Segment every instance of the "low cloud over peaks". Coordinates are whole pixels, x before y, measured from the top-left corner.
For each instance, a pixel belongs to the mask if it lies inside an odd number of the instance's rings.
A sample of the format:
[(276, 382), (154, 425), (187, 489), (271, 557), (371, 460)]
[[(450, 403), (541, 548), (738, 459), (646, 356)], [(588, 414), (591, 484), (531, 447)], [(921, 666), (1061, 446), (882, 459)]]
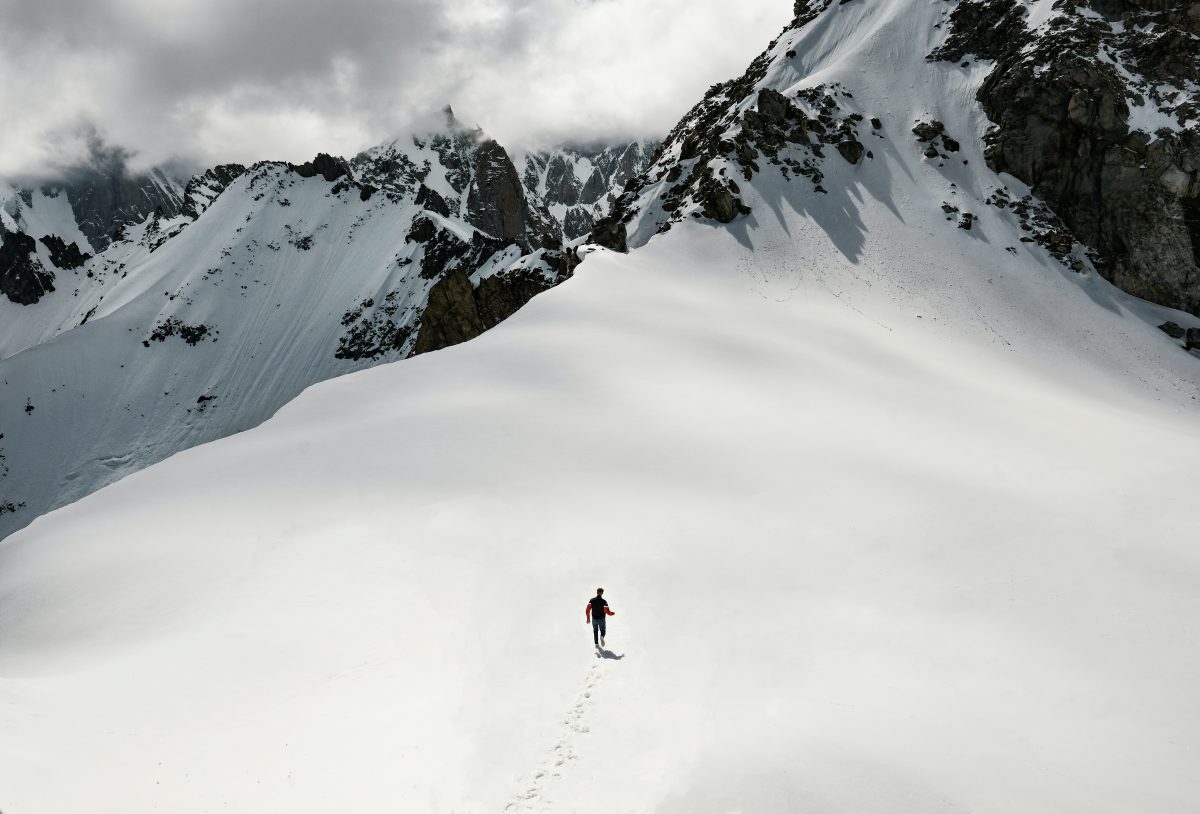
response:
[(790, 5), (771, 0), (748, 0), (733, 11), (714, 0), (461, 0), (452, 4), (430, 0), (254, 0), (37, 0), (0, 0), (0, 72), (10, 80), (0, 85), (0, 106), (7, 114), (0, 136), (0, 175), (35, 174), (91, 157), (86, 122), (130, 153), (120, 156), (138, 167), (182, 156), (204, 164), (270, 158), (303, 160), (322, 150), (349, 154), (404, 130), (408, 122), (452, 103), (460, 118), (515, 146), (568, 139), (663, 134), (709, 85), (739, 73), (790, 18)]

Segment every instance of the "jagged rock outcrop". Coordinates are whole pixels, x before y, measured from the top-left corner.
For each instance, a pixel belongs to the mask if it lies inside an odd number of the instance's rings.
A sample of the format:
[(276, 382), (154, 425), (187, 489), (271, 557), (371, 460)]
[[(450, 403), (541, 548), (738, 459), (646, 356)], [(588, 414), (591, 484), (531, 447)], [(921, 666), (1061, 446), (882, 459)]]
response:
[(558, 229), (544, 207), (535, 206), (527, 199), (521, 179), (506, 150), (495, 141), (489, 139), (480, 144), (475, 156), (474, 173), (467, 195), (467, 220), (478, 228), (504, 241), (516, 242), (527, 250), (556, 247), (562, 244), (557, 235)]
[(464, 342), (481, 334), (485, 329), (475, 302), (474, 291), (466, 274), (459, 269), (448, 273), (430, 289), (425, 310), (421, 320), (414, 349), (414, 355), (428, 352)]
[(21, 232), (8, 232), (0, 227), (0, 291), (13, 302), (23, 305), (32, 305), (48, 292), (54, 291), (54, 274), (44, 268), (36, 253), (36, 241), (28, 235)]
[(579, 202), (582, 185), (575, 175), (573, 165), (561, 155), (555, 155), (549, 162), (546, 173), (544, 200), (549, 204), (561, 203), (569, 207), (573, 206)]
[(474, 288), (466, 271), (456, 269), (448, 273), (430, 289), (427, 304), (421, 319), (412, 355), (434, 351), (470, 340), (511, 316), (532, 298), (569, 277), (577, 260), (571, 252), (551, 252), (544, 255), (538, 266), (513, 268), (482, 278)]
[(291, 165), (293, 170), (302, 177), (309, 178), (319, 175), (327, 181), (332, 182), (344, 177), (352, 178), (353, 174), (350, 164), (344, 158), (331, 156), (325, 153), (319, 153), (312, 161), (299, 165)]
[(978, 99), (996, 126), (986, 137), (989, 167), (1018, 177), (1051, 206), (1077, 240), (1091, 248), (1096, 269), (1120, 288), (1150, 301), (1200, 314), (1200, 126), (1200, 100), (1194, 90), (1200, 81), (1200, 3), (1175, 0), (1090, 0), (1058, 11), (1035, 32), (1027, 29), (1025, 7), (1014, 0), (965, 0), (953, 11), (951, 37), (930, 58), (956, 61), (971, 53), (997, 62), (978, 92)]
[(60, 237), (56, 235), (48, 235), (39, 239), (50, 253), (50, 261), (57, 269), (69, 270), (82, 267), (92, 255), (82, 251), (76, 242), (68, 244)]
[[(809, 179), (816, 193), (827, 193), (823, 186), (826, 146), (833, 147), (852, 166), (873, 157), (859, 132), (865, 117), (851, 108), (849, 91), (836, 84), (810, 86), (785, 93), (761, 85), (772, 62), (770, 48), (754, 60), (742, 76), (710, 87), (703, 100), (689, 111), (667, 137), (645, 170), (630, 178), (608, 214), (597, 220), (587, 241), (621, 251), (628, 245), (639, 245), (687, 217), (701, 217), (725, 224), (749, 212), (734, 175), (748, 181), (771, 165), (785, 180), (798, 176)], [(805, 25), (830, 6), (834, 0), (811, 0), (797, 3), (793, 29)], [(749, 108), (743, 102), (755, 100)]]
[(475, 177), (468, 193), (467, 208), (469, 222), (492, 235), (506, 241), (515, 240), (525, 233), (527, 225), (525, 195), (515, 168), (503, 147), (493, 140), (489, 139), (479, 146), (476, 156)]
[(611, 204), (623, 190), (623, 186), (646, 167), (658, 146), (657, 142), (634, 141), (615, 145), (568, 145), (527, 155), (522, 176), (528, 197), (540, 198), (558, 218), (564, 240), (573, 240), (587, 234), (597, 220), (606, 215)]
[(180, 214), (194, 220), (236, 179), (246, 172), (246, 166), (231, 163), (216, 166), (192, 177), (185, 188)]

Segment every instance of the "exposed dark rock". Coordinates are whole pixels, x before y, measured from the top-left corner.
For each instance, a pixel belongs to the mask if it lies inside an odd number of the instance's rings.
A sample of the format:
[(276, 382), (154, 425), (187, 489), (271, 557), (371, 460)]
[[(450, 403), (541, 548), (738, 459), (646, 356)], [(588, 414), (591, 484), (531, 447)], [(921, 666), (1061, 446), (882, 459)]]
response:
[(1120, 288), (1151, 301), (1200, 315), (1200, 227), (1196, 201), (1200, 198), (1200, 132), (1196, 128), (1147, 134), (1129, 130), (1130, 105), (1152, 105), (1184, 121), (1197, 116), (1198, 101), (1162, 89), (1200, 82), (1200, 14), (1196, 3), (1179, 0), (1088, 0), (1079, 4), (1096, 12), (1088, 17), (1071, 9), (1036, 36), (1025, 28), (1023, 6), (1013, 0), (960, 3), (951, 16), (953, 30), (945, 48), (930, 57), (956, 59), (969, 52), (997, 62), (977, 94), (995, 128), (985, 137), (988, 167), (1020, 178), (1059, 215), (1073, 239), (1091, 248), (1096, 269)]
[(750, 210), (742, 204), (730, 184), (717, 179), (710, 171), (706, 171), (701, 177), (696, 187), (696, 197), (704, 216), (722, 223), (728, 223), (740, 214), (748, 214)]
[[(473, 290), (466, 272), (459, 270), (450, 272), (430, 289), (427, 306), (422, 316), (412, 354), (416, 355), (440, 349), (467, 341), (507, 319), (532, 298), (569, 276), (577, 260), (572, 252), (558, 254), (559, 277), (551, 280), (538, 269), (511, 269), (486, 277)], [(553, 260), (554, 256), (547, 253), (546, 260)]]
[(319, 175), (329, 182), (333, 182), (343, 177), (353, 179), (353, 175), (350, 165), (344, 158), (331, 156), (325, 153), (319, 153), (312, 161), (299, 165), (291, 165), (293, 170), (302, 177), (309, 178)]
[[(149, 341), (163, 342), (170, 337), (177, 336), (189, 345), (194, 346), (206, 339), (213, 338), (216, 332), (210, 326), (202, 324), (192, 325), (184, 323), (178, 317), (170, 317), (155, 326), (148, 338)], [(149, 342), (143, 342), (147, 347)]]
[(204, 173), (193, 176), (189, 181), (185, 189), (180, 213), (194, 220), (234, 181), (247, 171), (245, 166), (238, 164), (224, 164), (208, 169)]
[(578, 199), (580, 203), (589, 204), (594, 204), (600, 200), (607, 190), (607, 187), (604, 176), (599, 168), (595, 168), (584, 184), (579, 193)]
[(54, 277), (53, 273), (45, 269), (36, 254), (36, 241), (24, 232), (7, 232), (0, 226), (0, 290), (13, 302), (23, 305), (34, 304), (46, 294), (55, 290), (53, 285)]
[(963, 213), (958, 223), (958, 228), (966, 230), (971, 230), (974, 222), (977, 219), (976, 216), (970, 213)]
[(579, 208), (573, 208), (566, 213), (563, 222), (563, 233), (569, 239), (574, 239), (588, 233), (593, 227), (595, 220), (587, 210)]
[(474, 293), (478, 315), (485, 330), (495, 326), (513, 314), (535, 296), (551, 287), (554, 283), (536, 270), (515, 269), (489, 276), (481, 280)]
[(469, 222), (486, 232), (505, 241), (527, 240), (528, 208), (520, 178), (506, 151), (495, 140), (487, 140), (479, 146), (476, 156), (476, 172), (468, 193), (467, 204), (467, 218)]
[(339, 345), (334, 354), (335, 358), (351, 360), (374, 359), (389, 352), (398, 352), (403, 349), (413, 333), (412, 327), (405, 322), (403, 316), (399, 316), (401, 291), (393, 291), (386, 294), (378, 304), (374, 298), (367, 298), (345, 313), (341, 321), (347, 332), (339, 340)]
[(589, 242), (623, 253), (628, 252), (626, 225), (614, 214), (610, 214), (596, 223), (589, 238)]
[(446, 217), (450, 217), (450, 210), (449, 206), (445, 200), (440, 194), (423, 184), (419, 184), (416, 198), (416, 203), (426, 209)]
[(958, 152), (960, 148), (959, 142), (947, 135), (942, 135), (942, 142), (944, 149), (948, 152)]
[(931, 141), (942, 134), (945, 130), (944, 125), (939, 121), (933, 120), (928, 122), (922, 121), (912, 128), (912, 132), (917, 136), (918, 141), (925, 143)]
[(1173, 339), (1182, 339), (1186, 336), (1187, 331), (1176, 323), (1172, 321), (1168, 321), (1159, 326), (1160, 329)]
[(1189, 328), (1186, 333), (1185, 338), (1185, 349), (1192, 350), (1200, 349), (1200, 328)]
[[(115, 229), (124, 224), (140, 223), (157, 210), (165, 217), (173, 217), (179, 213), (183, 200), (181, 196), (181, 182), (159, 168), (144, 172), (132, 172), (128, 165), (130, 154), (121, 148), (105, 144), (97, 134), (88, 137), (88, 156), (85, 163), (66, 170), (61, 179), (40, 188), (43, 194), (53, 197), (66, 196), (79, 228), (93, 251), (100, 252), (109, 246)], [(36, 205), (31, 190), (21, 190), (20, 194), (27, 206)]]
[(456, 270), (448, 273), (430, 289), (425, 310), (421, 318), (413, 353), (415, 355), (437, 350), (467, 341), (481, 334), (486, 328), (479, 314), (473, 290), (466, 273)]
[(880, 119), (874, 117), (869, 120), (871, 125), (874, 130), (878, 130), (882, 128), (882, 123)]
[(836, 147), (838, 151), (846, 161), (852, 164), (857, 164), (860, 160), (864, 152), (864, 147), (861, 142), (854, 140), (848, 140), (837, 143)]
[(758, 101), (758, 112), (768, 119), (777, 123), (783, 122), (794, 108), (787, 98), (777, 91), (769, 88), (759, 90)]
[(547, 168), (545, 200), (549, 204), (561, 203), (567, 206), (573, 206), (579, 202), (582, 185), (575, 176), (572, 163), (568, 162), (562, 155), (555, 155), (550, 161)]
[(83, 266), (92, 255), (81, 251), (77, 243), (66, 244), (62, 238), (56, 235), (47, 235), (41, 238), (41, 242), (46, 246), (50, 253), (50, 261), (56, 267), (64, 270), (75, 269)]
[(928, 59), (958, 62), (969, 52), (983, 59), (998, 59), (1025, 40), (1026, 29), (1024, 23), (1025, 7), (1014, 0), (960, 0), (951, 13), (951, 32), (943, 46), (929, 55)]
[(434, 238), (438, 231), (436, 226), (429, 218), (421, 216), (414, 220), (406, 237), (404, 242), (416, 242), (425, 243)]
[[(470, 252), (470, 245), (448, 230), (438, 230), (433, 234), (420, 240), (426, 244), (422, 258), (420, 277), (427, 279), (435, 279)], [(426, 223), (433, 224), (427, 219), (423, 219)]]

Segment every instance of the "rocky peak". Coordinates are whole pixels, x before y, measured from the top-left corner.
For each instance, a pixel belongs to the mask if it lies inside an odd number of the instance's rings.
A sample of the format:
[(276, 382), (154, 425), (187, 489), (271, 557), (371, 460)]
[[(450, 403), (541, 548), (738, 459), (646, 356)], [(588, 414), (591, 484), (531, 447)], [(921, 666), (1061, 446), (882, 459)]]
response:
[(1013, 0), (962, 0), (951, 14), (951, 32), (944, 45), (929, 56), (931, 60), (958, 61), (971, 54), (997, 61), (976, 96), (995, 125), (986, 137), (988, 166), (1021, 179), (1061, 217), (1067, 229), (1091, 250), (1096, 270), (1128, 292), (1157, 303), (1200, 314), (1200, 46), (1200, 3), (1168, 0), (1094, 0), (1058, 7), (1047, 20), (1031, 28), (1025, 6)]
[(195, 175), (189, 180), (183, 195), (184, 201), (179, 213), (195, 221), (217, 196), (246, 171), (245, 166), (238, 164), (224, 164), (208, 169), (204, 173)]
[(302, 177), (309, 178), (319, 175), (327, 181), (332, 183), (340, 178), (353, 178), (353, 173), (350, 165), (344, 158), (331, 156), (325, 153), (319, 153), (312, 161), (299, 165), (290, 165), (295, 172)]
[(527, 199), (518, 173), (504, 148), (493, 140), (488, 139), (479, 146), (475, 156), (474, 174), (467, 196), (467, 220), (485, 232), (504, 241), (516, 241), (527, 249), (535, 247), (549, 247), (558, 243), (555, 229), (548, 214), (533, 208)]

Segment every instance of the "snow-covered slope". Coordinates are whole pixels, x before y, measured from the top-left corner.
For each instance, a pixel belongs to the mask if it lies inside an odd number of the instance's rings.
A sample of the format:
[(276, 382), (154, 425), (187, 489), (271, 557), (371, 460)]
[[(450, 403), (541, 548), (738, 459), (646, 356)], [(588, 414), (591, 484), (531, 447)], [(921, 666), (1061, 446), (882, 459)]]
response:
[[(577, 275), (473, 343), (316, 385), (259, 429), (185, 452), (44, 518), (0, 545), (0, 781), (11, 809), (44, 812), (389, 809), (408, 811), (862, 811), (1185, 811), (1196, 797), (1198, 644), (1193, 619), (1199, 589), (1190, 474), (1200, 446), (1187, 357), (1142, 330), (1117, 347), (1081, 348), (1062, 326), (1089, 320), (1098, 334), (1129, 331), (1128, 322), (1048, 271), (1029, 284), (1066, 309), (1050, 322), (1003, 309), (984, 331), (951, 322), (971, 301), (952, 285), (925, 301), (889, 281), (899, 274), (986, 275), (967, 236), (931, 262), (915, 244), (875, 245), (852, 267), (803, 214), (785, 221), (813, 250), (779, 252), (780, 231), (735, 234), (688, 223), (635, 254), (590, 256)], [(582, 605), (599, 583), (614, 607), (604, 659), (593, 655)], [(1153, 363), (1154, 387), (1139, 385), (1124, 366)]]
[[(188, 184), (179, 216), (147, 218), (98, 256), (55, 273), (55, 289), (32, 305), (0, 300), (0, 537), (39, 515), (182, 449), (255, 426), (312, 382), (468, 339), (507, 317), (531, 297), (569, 275), (572, 261), (557, 250), (556, 226), (524, 200), (515, 170), (502, 148), (474, 133), (446, 163), (422, 162), (411, 184), (357, 182), (348, 163), (325, 155), (301, 167), (267, 161), (248, 170), (236, 165), (213, 168)], [(461, 164), (458, 192), (443, 177)], [(445, 186), (441, 195), (423, 181)]]
[(80, 166), (64, 170), (61, 177), (42, 183), (22, 183), (0, 180), (0, 222), (7, 231), (21, 231), (36, 239), (54, 235), (69, 243), (76, 243), (81, 251), (92, 254), (107, 248), (117, 227), (142, 221), (157, 210), (168, 217), (176, 214), (182, 204), (185, 178), (179, 178), (169, 169), (156, 167), (139, 174), (131, 174), (122, 162), (110, 162), (97, 166)]
[[(474, 342), (315, 385), (257, 429), (189, 450), (44, 517), (0, 544), (0, 787), (13, 811), (349, 810), (612, 812), (1074, 812), (1189, 811), (1200, 794), (1193, 756), (1200, 747), (1200, 641), (1194, 624), (1200, 592), (1192, 471), (1200, 451), (1200, 365), (1155, 325), (1194, 318), (1131, 298), (1096, 274), (1089, 256), (1015, 180), (988, 171), (978, 142), (988, 123), (973, 98), (989, 66), (925, 61), (946, 35), (942, 0), (819, 3), (782, 36), (744, 85), (728, 84), (684, 122), (609, 227), (639, 247), (627, 255), (594, 248), (571, 278)], [(614, 608), (606, 651), (593, 653), (582, 606), (599, 584)], [(219, 211), (224, 198), (156, 253), (165, 252)], [(753, 110), (745, 136), (720, 124)], [(292, 218), (312, 212), (297, 188)], [(1019, 205), (982, 205), (1001, 191)]]

